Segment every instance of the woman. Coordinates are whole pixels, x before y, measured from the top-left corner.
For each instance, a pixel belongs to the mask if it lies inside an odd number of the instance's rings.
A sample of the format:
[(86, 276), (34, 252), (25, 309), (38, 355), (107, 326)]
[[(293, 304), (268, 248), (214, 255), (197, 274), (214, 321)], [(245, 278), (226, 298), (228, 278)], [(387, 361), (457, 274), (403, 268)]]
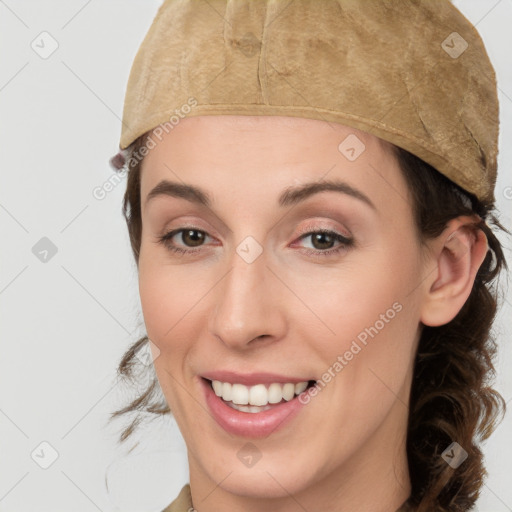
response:
[[(353, 0), (291, 2), (222, 0), (206, 3), (170, 0), (163, 3), (134, 61), (126, 95), (120, 153), (113, 163), (129, 170), (124, 209), (139, 275), (139, 289), (147, 335), (136, 342), (121, 360), (120, 373), (130, 378), (140, 349), (150, 344), (156, 374), (146, 392), (113, 416), (136, 410), (174, 415), (187, 445), (191, 481), (165, 512), (195, 509), (201, 512), (226, 510), (453, 511), (470, 510), (486, 475), (477, 439), (489, 437), (504, 401), (488, 384), (495, 346), (489, 334), (496, 310), (494, 281), (505, 263), (501, 247), (489, 225), (501, 227), (493, 216), (498, 127), (495, 74), (475, 28), (447, 1), (357, 2)], [(120, 437), (126, 439), (137, 424), (136, 420)]]

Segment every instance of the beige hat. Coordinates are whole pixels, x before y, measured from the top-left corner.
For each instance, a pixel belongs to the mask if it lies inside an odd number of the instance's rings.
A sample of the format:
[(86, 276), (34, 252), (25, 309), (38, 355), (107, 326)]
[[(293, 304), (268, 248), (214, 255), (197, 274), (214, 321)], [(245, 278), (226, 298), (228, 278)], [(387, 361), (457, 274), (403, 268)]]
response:
[(447, 0), (207, 0), (164, 0), (135, 58), (126, 91), (120, 147), (125, 150), (137, 137), (158, 126), (168, 132), (185, 117), (203, 115), (276, 115), (309, 118), (344, 124), (372, 134), (403, 148), (424, 160), (461, 187), (485, 202), (493, 202), (497, 168), (497, 150), (499, 115), (495, 73), (479, 34), (469, 21)]

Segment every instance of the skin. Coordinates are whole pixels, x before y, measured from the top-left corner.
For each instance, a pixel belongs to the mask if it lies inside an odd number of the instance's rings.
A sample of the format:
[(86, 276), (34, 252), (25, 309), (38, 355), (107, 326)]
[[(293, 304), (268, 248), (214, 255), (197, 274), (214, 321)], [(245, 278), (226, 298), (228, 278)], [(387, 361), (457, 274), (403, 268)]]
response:
[[(341, 125), (303, 118), (243, 116), (201, 116), (184, 119), (148, 152), (142, 167), (141, 191), (143, 228), (139, 265), (139, 289), (147, 334), (159, 351), (154, 362), (159, 382), (187, 444), (193, 504), (201, 512), (232, 510), (256, 511), (267, 510), (394, 511), (409, 497), (410, 487), (405, 446), (409, 394), (415, 352), (422, 324), (439, 326), (452, 320), (466, 300), (487, 249), (485, 235), (466, 229), (475, 219), (461, 217), (450, 222), (441, 236), (422, 246), (415, 230), (407, 187), (387, 143), (371, 135)], [(319, 380), (360, 334), (397, 303), (402, 308), (285, 427), (257, 441), (228, 434), (210, 417), (197, 376), (211, 369), (246, 373), (262, 371)], [(325, 180), (342, 180), (367, 195), (375, 209), (355, 197), (332, 191), (320, 192), (293, 206), (281, 208), (276, 199), (288, 187)], [(162, 179), (199, 186), (213, 198), (210, 208), (179, 198), (160, 195), (145, 203), (149, 191)], [(197, 253), (176, 255), (157, 240), (169, 230), (192, 226), (207, 234)], [(315, 246), (312, 235), (301, 238), (301, 229), (310, 233), (322, 228), (335, 231), (355, 241), (337, 253), (322, 257), (321, 251), (339, 248), (340, 242)], [(352, 133), (366, 145), (362, 155), (350, 162), (337, 148)], [(237, 254), (236, 247), (249, 235), (261, 245), (262, 254), (250, 264)], [(262, 456), (252, 468), (241, 463), (236, 454), (250, 440)], [(191, 239), (178, 234), (171, 240), (179, 247), (190, 250)]]

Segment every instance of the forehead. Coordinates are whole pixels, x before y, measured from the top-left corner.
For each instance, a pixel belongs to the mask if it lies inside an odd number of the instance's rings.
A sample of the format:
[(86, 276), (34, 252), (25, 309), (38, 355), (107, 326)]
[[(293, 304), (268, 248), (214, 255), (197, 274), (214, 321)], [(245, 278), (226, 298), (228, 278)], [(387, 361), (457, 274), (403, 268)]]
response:
[[(265, 153), (273, 158), (283, 156), (277, 160), (293, 160), (293, 155), (316, 157), (314, 146), (329, 150), (332, 162), (342, 154), (350, 161), (355, 161), (360, 153), (368, 153), (378, 158), (382, 156), (392, 157), (392, 145), (377, 137), (352, 127), (314, 119), (286, 116), (223, 116), (195, 116), (183, 119), (178, 124), (171, 127), (159, 126), (150, 132), (148, 147), (151, 147), (144, 159), (143, 168), (156, 161), (171, 157), (184, 161), (191, 161), (199, 156), (179, 150), (196, 146), (209, 150), (210, 156), (215, 153), (223, 152), (223, 148), (243, 147), (248, 150), (265, 149)], [(231, 151), (225, 154), (226, 159), (238, 156), (237, 152)]]
[(390, 197), (390, 191), (403, 197), (406, 193), (405, 186), (390, 144), (372, 135), (348, 126), (312, 119), (284, 116), (194, 116), (182, 120), (167, 132), (158, 127), (150, 133), (151, 148), (145, 157), (142, 165), (141, 192), (142, 200), (158, 182), (164, 179), (189, 183), (214, 191), (222, 187), (231, 193), (251, 190), (254, 197), (255, 190), (268, 195), (274, 187), (277, 195), (284, 187), (308, 181), (327, 179), (342, 179), (352, 185), (365, 189), (379, 201)]
[(337, 123), (303, 117), (264, 115), (259, 116), (249, 115), (216, 115), (208, 116), (203, 115), (188, 117), (180, 120), (178, 124), (171, 126), (160, 125), (151, 132), (152, 137), (158, 140), (166, 139), (173, 134), (178, 136), (182, 132), (201, 134), (206, 131), (235, 131), (241, 133), (253, 133), (269, 131), (276, 133), (287, 133), (291, 132), (302, 133), (323, 134), (328, 133), (342, 135), (353, 134), (370, 145), (378, 146), (383, 151), (390, 151), (391, 144), (375, 136), (355, 128)]

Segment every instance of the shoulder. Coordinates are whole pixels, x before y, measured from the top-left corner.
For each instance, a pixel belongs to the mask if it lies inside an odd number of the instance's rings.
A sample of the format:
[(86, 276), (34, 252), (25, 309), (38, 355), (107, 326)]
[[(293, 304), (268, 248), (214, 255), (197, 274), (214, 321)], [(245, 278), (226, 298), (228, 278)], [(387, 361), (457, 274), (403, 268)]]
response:
[(162, 512), (192, 512), (193, 507), (192, 502), (190, 490), (190, 484), (184, 485), (179, 494), (173, 502), (165, 508)]

